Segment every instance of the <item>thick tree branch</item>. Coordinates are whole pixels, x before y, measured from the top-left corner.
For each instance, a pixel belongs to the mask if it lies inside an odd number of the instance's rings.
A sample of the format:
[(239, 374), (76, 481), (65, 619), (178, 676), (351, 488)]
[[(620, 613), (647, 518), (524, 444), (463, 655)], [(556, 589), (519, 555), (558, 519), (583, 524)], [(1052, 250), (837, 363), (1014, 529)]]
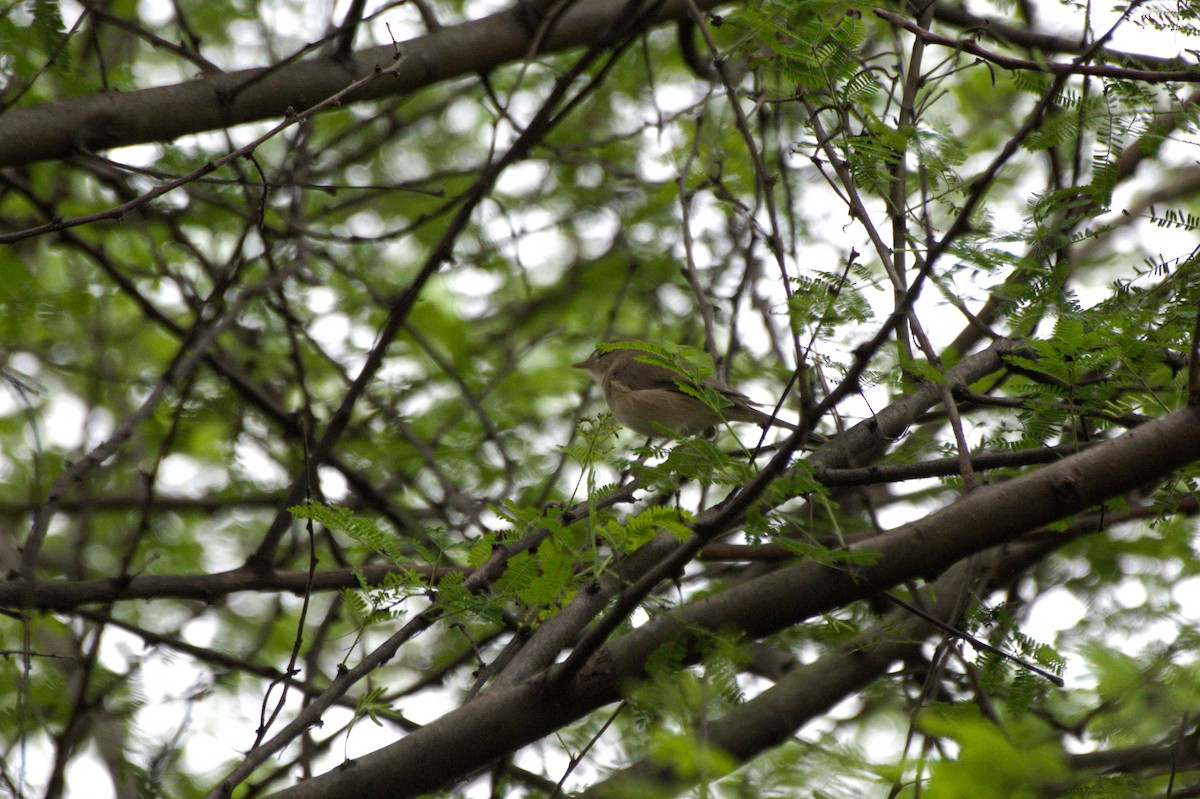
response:
[[(891, 663), (917, 656), (927, 637), (939, 629), (933, 622), (895, 610), (867, 630), (813, 662), (791, 670), (774, 685), (751, 700), (704, 726), (704, 744), (718, 749), (744, 763), (760, 753), (787, 741), (801, 726), (880, 677)], [(697, 782), (698, 774), (682, 774), (669, 765), (647, 759), (612, 774), (580, 795), (584, 799), (608, 799), (639, 795), (642, 790), (652, 787), (651, 795), (665, 797)], [(953, 614), (960, 609), (962, 592), (968, 588), (970, 577), (977, 571), (966, 562), (961, 562), (927, 590), (926, 613), (946, 624), (958, 623)]]
[[(170, 141), (185, 135), (278, 117), (313, 106), (394, 62), (397, 49), (389, 45), (364, 50), (347, 58), (320, 57), (275, 68), (244, 70), (203, 77), (186, 83), (127, 92), (108, 92), (37, 106), (12, 109), (0, 116), (0, 168), (135, 144)], [(554, 52), (592, 43), (598, 31), (606, 30), (628, 10), (626, 0), (582, 0), (571, 5), (541, 37), (539, 25), (529, 23), (530, 3), (516, 3), (512, 8), (483, 18), (451, 26), (403, 42), (398, 46), (405, 62), (386, 80), (370, 81), (345, 100), (357, 102), (404, 94), (441, 82), (526, 59), (535, 53)], [(687, 17), (687, 3), (682, 0), (646, 2), (650, 24)], [(696, 4), (707, 10), (719, 4), (717, 0), (701, 0)]]

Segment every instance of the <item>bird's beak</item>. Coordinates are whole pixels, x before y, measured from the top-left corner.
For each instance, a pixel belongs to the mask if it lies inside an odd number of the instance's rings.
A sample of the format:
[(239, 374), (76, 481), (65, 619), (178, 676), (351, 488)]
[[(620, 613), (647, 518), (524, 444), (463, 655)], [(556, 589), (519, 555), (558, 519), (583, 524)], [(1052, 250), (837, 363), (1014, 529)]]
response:
[(592, 352), (585, 360), (572, 364), (572, 368), (589, 370), (596, 366), (598, 359), (598, 352)]

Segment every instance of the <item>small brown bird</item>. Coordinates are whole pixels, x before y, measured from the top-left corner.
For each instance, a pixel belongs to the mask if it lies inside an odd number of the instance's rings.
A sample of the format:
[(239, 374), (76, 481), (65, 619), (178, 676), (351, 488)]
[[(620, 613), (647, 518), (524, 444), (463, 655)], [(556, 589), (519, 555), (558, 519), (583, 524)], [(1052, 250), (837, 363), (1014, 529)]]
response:
[(774, 425), (796, 431), (796, 426), (773, 417), (757, 409), (748, 397), (715, 377), (704, 379), (698, 385), (718, 392), (729, 404), (720, 408), (719, 414), (698, 398), (681, 391), (679, 382), (687, 383), (684, 376), (664, 366), (636, 360), (643, 357), (656, 357), (647, 351), (636, 349), (603, 350), (597, 349), (587, 359), (571, 366), (589, 371), (601, 389), (610, 412), (624, 426), (647, 436), (662, 436), (664, 428), (678, 436), (689, 436), (714, 428), (725, 421), (750, 422), (763, 426)]

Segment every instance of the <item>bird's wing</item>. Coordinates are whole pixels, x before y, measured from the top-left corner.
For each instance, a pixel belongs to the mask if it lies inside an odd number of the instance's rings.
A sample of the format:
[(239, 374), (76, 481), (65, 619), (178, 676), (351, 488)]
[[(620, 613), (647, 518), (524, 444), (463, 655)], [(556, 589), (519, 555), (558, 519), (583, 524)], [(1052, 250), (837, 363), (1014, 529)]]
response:
[[(638, 357), (649, 354), (631, 350), (628, 357), (620, 361), (610, 372), (611, 378), (633, 390), (647, 390), (662, 389), (679, 391), (679, 382), (687, 382), (686, 377), (668, 368), (634, 360)], [(724, 396), (730, 403), (751, 406), (758, 404), (745, 395), (715, 377), (711, 377), (701, 381), (701, 385), (715, 390)]]
[(714, 377), (711, 377), (701, 382), (703, 386), (714, 389), (720, 393), (729, 400), (733, 404), (742, 404), (750, 406), (754, 406), (760, 404), (750, 399), (747, 395), (738, 391), (722, 381)]
[(613, 367), (610, 377), (634, 391), (660, 389), (677, 390), (676, 380), (685, 379), (680, 375), (665, 367), (635, 361), (633, 356), (623, 360)]

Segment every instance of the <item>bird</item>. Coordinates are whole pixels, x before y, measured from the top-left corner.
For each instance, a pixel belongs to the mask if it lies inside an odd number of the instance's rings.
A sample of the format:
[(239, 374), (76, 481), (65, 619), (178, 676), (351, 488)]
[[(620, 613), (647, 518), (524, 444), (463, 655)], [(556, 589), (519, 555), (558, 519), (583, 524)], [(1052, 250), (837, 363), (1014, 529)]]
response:
[(764, 427), (772, 425), (795, 431), (796, 426), (758, 410), (751, 399), (716, 377), (710, 377), (697, 382), (700, 388), (713, 390), (729, 404), (715, 410), (699, 398), (684, 392), (679, 385), (689, 383), (686, 376), (665, 366), (639, 359), (660, 357), (648, 351), (634, 348), (608, 349), (608, 345), (601, 345), (586, 359), (571, 366), (589, 372), (599, 386), (610, 412), (625, 427), (646, 436), (662, 436), (666, 431), (680, 438), (701, 433), (709, 435), (723, 422), (751, 422)]

